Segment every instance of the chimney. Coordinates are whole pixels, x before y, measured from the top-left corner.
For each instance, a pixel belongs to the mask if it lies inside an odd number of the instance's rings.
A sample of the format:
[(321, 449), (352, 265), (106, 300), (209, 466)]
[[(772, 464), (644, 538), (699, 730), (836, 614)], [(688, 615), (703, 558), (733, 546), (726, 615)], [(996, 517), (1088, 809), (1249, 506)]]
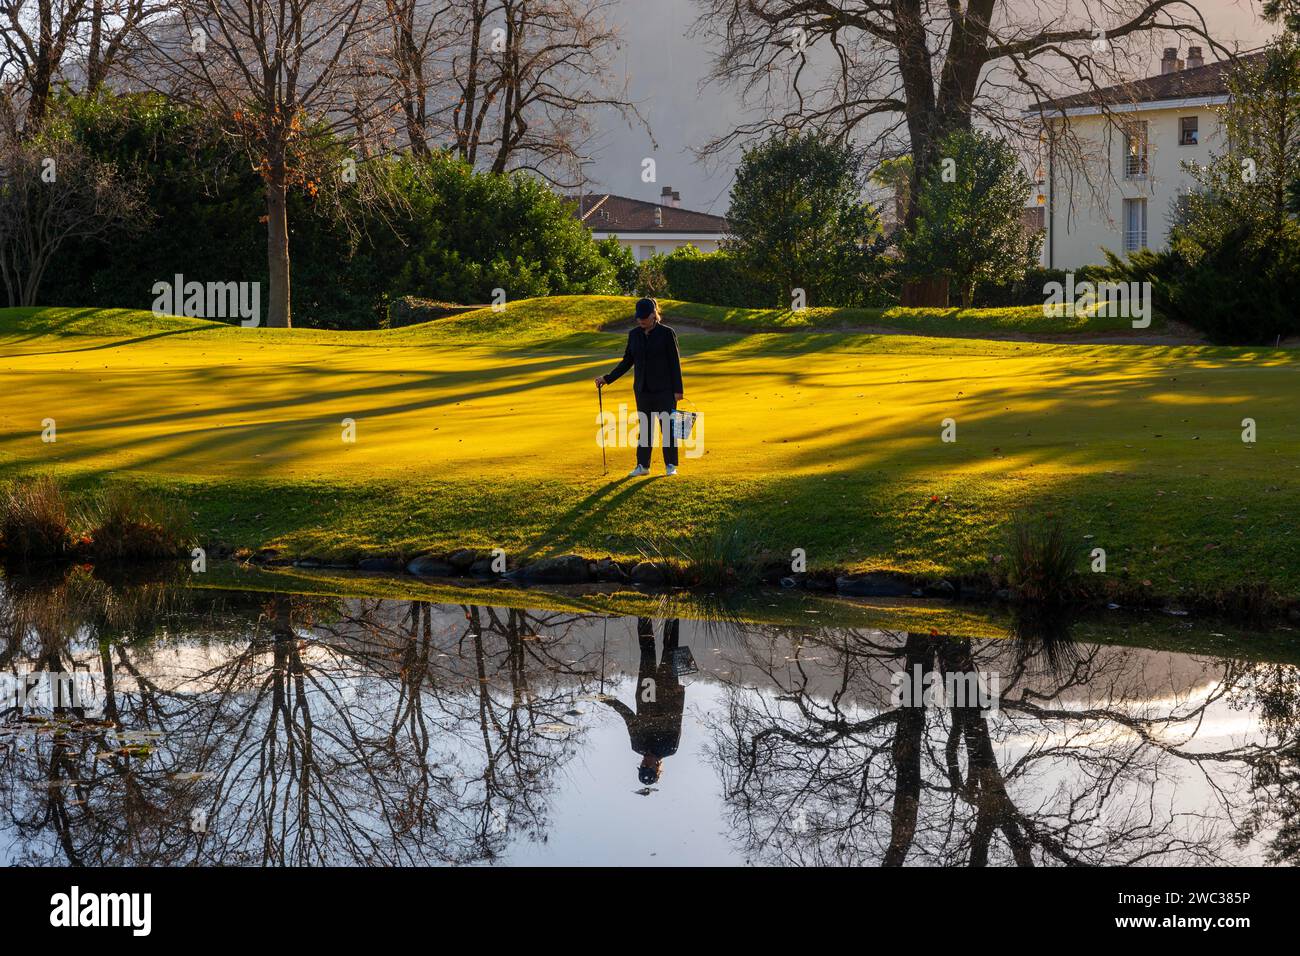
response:
[(1186, 66), (1189, 70), (1200, 67), (1204, 65), (1202, 50), (1201, 46), (1190, 46), (1187, 53)]
[(1161, 64), (1161, 74), (1169, 74), (1178, 70), (1177, 48), (1164, 48)]
[(679, 191), (673, 191), (672, 196), (672, 206), (675, 208), (680, 208), (681, 203), (681, 199)]

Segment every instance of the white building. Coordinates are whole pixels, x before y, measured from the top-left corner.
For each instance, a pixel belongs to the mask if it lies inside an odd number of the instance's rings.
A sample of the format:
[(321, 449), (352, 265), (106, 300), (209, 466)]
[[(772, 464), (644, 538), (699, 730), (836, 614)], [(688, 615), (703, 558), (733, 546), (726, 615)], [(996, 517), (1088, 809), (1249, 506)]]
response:
[(609, 194), (591, 194), (573, 198), (577, 207), (575, 214), (592, 232), (594, 239), (601, 240), (614, 235), (621, 245), (632, 250), (638, 262), (659, 254), (667, 254), (685, 245), (694, 245), (702, 252), (716, 252), (728, 232), (725, 217), (680, 208), (680, 194), (668, 186), (664, 186), (658, 203)]
[(1203, 64), (1200, 47), (1189, 47), (1185, 64), (1173, 47), (1164, 51), (1161, 75), (1062, 98), (1046, 104), (1059, 143), (1063, 123), (1079, 144), (1068, 160), (1051, 154), (1039, 176), (1046, 231), (1041, 262), (1049, 268), (1068, 269), (1105, 262), (1103, 247), (1121, 255), (1142, 248), (1157, 250), (1166, 247), (1175, 203), (1195, 185), (1182, 166), (1184, 161), (1208, 162), (1212, 154), (1225, 150), (1219, 109), (1229, 100), (1226, 79), (1230, 61)]

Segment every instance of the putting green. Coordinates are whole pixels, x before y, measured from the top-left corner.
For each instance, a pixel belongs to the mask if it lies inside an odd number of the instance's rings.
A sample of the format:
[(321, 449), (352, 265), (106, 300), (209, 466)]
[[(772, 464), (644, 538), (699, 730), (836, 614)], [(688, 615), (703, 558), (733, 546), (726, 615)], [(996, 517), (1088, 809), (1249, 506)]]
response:
[[(233, 544), (280, 544), (337, 553), (474, 542), (540, 552), (564, 546), (595, 552), (631, 553), (636, 535), (656, 526), (652, 502), (676, 503), (679, 522), (698, 532), (744, 515), (763, 524), (778, 550), (807, 545), (812, 563), (968, 571), (995, 558), (1006, 524), (1017, 509), (1057, 509), (1086, 542), (1106, 542), (1128, 574), (1164, 576), (1154, 587), (1219, 586), (1254, 578), (1290, 589), (1300, 577), (1295, 528), (1300, 442), (1296, 357), (1282, 351), (1180, 347), (1066, 345), (855, 334), (682, 334), (687, 397), (705, 414), (702, 454), (684, 458), (680, 479), (610, 485), (633, 464), (631, 448), (609, 448), (610, 478), (602, 478), (593, 376), (614, 366), (623, 335), (593, 331), (627, 304), (607, 299), (597, 322), (572, 299), (581, 321), (565, 324), (564, 300), (529, 303), (398, 330), (355, 333), (245, 329), (143, 313), (42, 310), (0, 310), (0, 370), (8, 396), (0, 416), (0, 468), (11, 474), (46, 470), (84, 484), (111, 475), (188, 490), (200, 524)], [(605, 391), (606, 413), (631, 404), (630, 375)], [(1257, 441), (1242, 442), (1244, 418), (1256, 422)], [(43, 422), (53, 419), (57, 441), (42, 442)], [(945, 419), (955, 422), (955, 442), (941, 440)], [(354, 423), (355, 441), (345, 441), (345, 419)]]

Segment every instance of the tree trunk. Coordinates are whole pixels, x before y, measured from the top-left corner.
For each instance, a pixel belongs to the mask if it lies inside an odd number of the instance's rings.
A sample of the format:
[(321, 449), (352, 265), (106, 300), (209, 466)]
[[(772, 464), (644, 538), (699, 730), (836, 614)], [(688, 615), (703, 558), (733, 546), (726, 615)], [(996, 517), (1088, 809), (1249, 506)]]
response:
[(290, 255), (289, 251), (285, 175), (283, 160), (272, 162), (266, 178), (269, 294), (266, 325), (270, 327), (291, 328)]
[(900, 303), (903, 307), (924, 308), (947, 308), (949, 304), (948, 278), (942, 276), (905, 281), (903, 285)]

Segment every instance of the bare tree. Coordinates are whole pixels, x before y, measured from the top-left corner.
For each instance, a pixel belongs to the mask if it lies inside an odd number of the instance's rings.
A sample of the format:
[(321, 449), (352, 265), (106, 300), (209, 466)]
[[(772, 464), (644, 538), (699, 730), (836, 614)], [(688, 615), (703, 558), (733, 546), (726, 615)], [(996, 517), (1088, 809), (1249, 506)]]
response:
[(0, 64), (0, 74), (16, 68), (23, 78), (28, 123), (38, 125), (44, 117), (53, 85), (65, 55), (72, 47), (86, 11), (86, 0), (0, 0), (0, 15), (4, 22), (4, 29), (0, 31), (0, 44), (3, 48), (4, 62)]
[(368, 0), (253, 0), (233, 5), (220, 0), (178, 0), (173, 31), (151, 43), (154, 69), (150, 79), (172, 96), (214, 113), (243, 145), (265, 184), (269, 288), (267, 325), (288, 328), (292, 321), (287, 193), (292, 186), (312, 191), (339, 183), (349, 159), (336, 154), (339, 141), (349, 141), (356, 152), (365, 153), (363, 134), (384, 103), (378, 58), (383, 18)]
[(145, 45), (140, 29), (151, 23), (168, 8), (166, 0), (87, 0), (88, 15), (79, 39), (84, 65), (85, 91), (92, 92), (99, 90), (117, 67), (121, 66)]
[(401, 112), (405, 143), (416, 156), (428, 156), (434, 131), (434, 97), (447, 77), (440, 64), (454, 43), (460, 42), (460, 37), (450, 26), (457, 2), (432, 3), (427, 0), (385, 0), (390, 41), (390, 70), (394, 80), (398, 107)]
[[(1143, 43), (1161, 35), (1182, 34), (1203, 38), (1215, 51), (1229, 52), (1209, 36), (1202, 14), (1190, 0), (964, 0), (697, 0), (701, 13), (694, 31), (714, 43), (716, 50), (711, 80), (737, 87), (759, 117), (726, 132), (705, 146), (704, 154), (716, 154), (736, 143), (768, 132), (809, 127), (855, 137), (878, 158), (912, 155), (912, 192), (936, 159), (937, 145), (950, 133), (979, 123), (1029, 144), (1038, 138), (1039, 124), (1026, 122), (1027, 115), (1047, 120), (1054, 91), (1067, 78), (1091, 91), (1116, 82), (1142, 61)], [(914, 203), (907, 209), (908, 226), (916, 214)]]
[(21, 77), (27, 126), (38, 128), (45, 118), (54, 86), (60, 78), (91, 92), (98, 89), (120, 62), (138, 47), (140, 28), (164, 9), (160, 0), (0, 0), (0, 77), (12, 73)]
[(630, 120), (644, 124), (635, 105), (626, 98), (626, 85), (611, 80), (610, 63), (621, 42), (618, 30), (607, 19), (614, 0), (452, 0), (432, 7), (417, 0), (387, 0), (392, 41), (392, 60), (407, 139), (413, 152), (422, 155), (439, 146), (450, 149), (468, 163), (500, 173), (527, 168), (557, 183), (581, 155), (591, 136), (591, 113), (609, 107)]
[(0, 147), (0, 272), (10, 307), (35, 305), (42, 279), (52, 260), (67, 240), (93, 238), (142, 214), (143, 202), (139, 186), (122, 177), (113, 165), (96, 160), (77, 144), (65, 140), (21, 142), (8, 137)]

